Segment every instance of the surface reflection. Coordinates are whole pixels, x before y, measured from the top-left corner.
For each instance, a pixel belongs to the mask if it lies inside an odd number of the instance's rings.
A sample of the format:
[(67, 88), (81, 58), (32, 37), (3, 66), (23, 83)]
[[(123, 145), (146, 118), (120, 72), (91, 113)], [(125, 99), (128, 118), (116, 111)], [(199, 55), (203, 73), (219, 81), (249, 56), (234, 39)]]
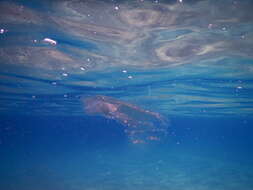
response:
[[(219, 114), (232, 115), (238, 112), (247, 115), (252, 115), (252, 105), (253, 47), (253, 2), (248, 0), (242, 1), (226, 0), (222, 1), (202, 0), (168, 0), (151, 1), (143, 0), (119, 1), (69, 0), (45, 1), (3, 0), (0, 4), (0, 65), (1, 91), (5, 93), (2, 100), (6, 105), (1, 109), (5, 110), (15, 103), (11, 100), (6, 101), (5, 97), (16, 96), (22, 100), (23, 96), (30, 97), (30, 101), (40, 100), (40, 93), (58, 95), (64, 98), (82, 94), (115, 94), (119, 97), (128, 96), (128, 100), (144, 106), (148, 104), (153, 109), (169, 115), (196, 115), (203, 114), (207, 116)], [(64, 108), (73, 109), (67, 106), (51, 106), (67, 114)], [(82, 114), (82, 109), (75, 105), (76, 113)], [(38, 114), (43, 106), (38, 105)], [(17, 103), (18, 108), (23, 106)], [(27, 80), (25, 85), (23, 79)], [(15, 87), (20, 85), (20, 89)], [(45, 108), (46, 112), (50, 109)]]
[[(105, 64), (109, 67), (124, 66), (133, 66), (139, 68), (149, 68), (172, 67), (184, 64), (190, 64), (220, 57), (231, 56), (231, 55), (252, 57), (251, 53), (253, 45), (252, 40), (244, 40), (252, 35), (249, 27), (245, 27), (244, 24), (250, 24), (253, 19), (250, 9), (252, 5), (248, 3), (224, 1), (223, 4), (206, 1), (198, 1), (191, 3), (177, 1), (169, 3), (162, 2), (136, 1), (129, 3), (123, 1), (119, 3), (99, 1), (72, 1), (53, 1), (48, 12), (42, 12), (32, 8), (33, 4), (28, 7), (22, 4), (13, 2), (12, 3), (2, 2), (0, 5), (2, 11), (0, 15), (1, 23), (8, 26), (2, 30), (9, 30), (8, 25), (12, 24), (10, 32), (15, 29), (15, 26), (19, 28), (19, 32), (31, 32), (31, 28), (39, 33), (43, 36), (38, 37), (34, 36), (30, 45), (40, 47), (45, 45), (42, 39), (50, 39), (56, 42), (55, 39), (45, 35), (49, 31), (60, 32), (61, 36), (68, 37), (77, 41), (84, 42), (91, 41), (94, 46), (97, 46), (97, 51), (88, 50), (80, 45), (67, 45), (60, 42), (53, 44), (57, 47), (48, 47), (48, 52), (52, 51), (55, 56), (45, 56), (43, 49), (40, 57), (37, 58), (38, 62), (54, 62), (57, 56), (57, 64), (63, 67), (67, 66), (73, 72), (78, 72), (79, 67), (89, 63), (83, 63), (82, 59), (70, 60), (73, 53), (77, 52), (79, 58), (88, 57), (97, 61), (88, 70), (103, 69)], [(9, 51), (1, 50), (1, 57), (9, 57), (14, 54), (23, 54), (24, 59), (12, 61), (16, 64), (25, 60), (31, 60), (29, 54), (23, 53), (21, 47), (17, 53), (15, 47)], [(33, 54), (33, 48), (25, 47), (29, 51)], [(33, 60), (29, 67), (37, 66)], [(41, 67), (48, 68), (48, 64), (41, 64)], [(236, 35), (231, 33), (240, 27)], [(220, 8), (226, 6), (226, 11)], [(23, 41), (27, 40), (27, 37), (23, 37)], [(236, 11), (242, 9), (245, 11)], [(182, 31), (188, 31), (183, 34)], [(243, 48), (236, 48), (239, 46)], [(63, 59), (59, 58), (61, 55)]]

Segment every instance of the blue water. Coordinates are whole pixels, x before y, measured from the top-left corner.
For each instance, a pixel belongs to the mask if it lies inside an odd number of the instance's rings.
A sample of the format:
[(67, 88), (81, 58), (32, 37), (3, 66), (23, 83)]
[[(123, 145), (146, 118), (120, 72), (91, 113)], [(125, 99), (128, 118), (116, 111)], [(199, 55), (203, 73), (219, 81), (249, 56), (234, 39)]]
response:
[[(74, 0), (50, 1), (5, 0), (0, 2), (0, 190), (147, 190), (253, 190), (253, 184), (253, 85), (253, 18), (252, 11), (253, 5), (251, 1), (233, 1), (227, 0), (216, 2), (210, 0), (196, 1), (140, 1), (78, 1)], [(90, 101), (83, 101), (86, 97)]]
[(252, 189), (252, 157), (252, 120), (230, 119), (231, 120), (217, 119), (185, 118), (173, 118), (167, 142), (159, 145), (129, 145), (126, 137), (117, 123), (100, 118), (72, 117), (5, 117), (1, 122), (1, 189), (119, 189), (227, 189)]

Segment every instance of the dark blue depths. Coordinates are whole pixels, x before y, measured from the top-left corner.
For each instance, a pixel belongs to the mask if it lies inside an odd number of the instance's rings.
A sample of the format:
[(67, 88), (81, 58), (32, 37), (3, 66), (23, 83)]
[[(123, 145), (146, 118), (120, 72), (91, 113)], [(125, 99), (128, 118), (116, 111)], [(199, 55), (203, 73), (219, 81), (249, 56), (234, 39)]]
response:
[(199, 118), (171, 118), (167, 139), (157, 144), (130, 144), (122, 126), (114, 121), (100, 117), (22, 117), (6, 116), (1, 118), (0, 138), (1, 142), (0, 173), (1, 178), (0, 189), (8, 190), (17, 189), (39, 189), (69, 189), (73, 190), (90, 189), (176, 189), (242, 189), (249, 190), (253, 188), (252, 179), (253, 175), (252, 164), (253, 153), (252, 149), (253, 141), (251, 136), (253, 132), (251, 127), (253, 122), (250, 118), (215, 119)]

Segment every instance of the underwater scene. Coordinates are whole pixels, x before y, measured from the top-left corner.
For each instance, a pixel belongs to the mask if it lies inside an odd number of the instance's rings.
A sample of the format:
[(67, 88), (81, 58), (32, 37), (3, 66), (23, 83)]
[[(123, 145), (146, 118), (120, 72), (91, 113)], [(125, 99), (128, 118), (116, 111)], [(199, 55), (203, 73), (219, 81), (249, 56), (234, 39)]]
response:
[(0, 190), (253, 190), (253, 13), (253, 0), (224, 0), (219, 1), (205, 0), (22, 0), (0, 0)]

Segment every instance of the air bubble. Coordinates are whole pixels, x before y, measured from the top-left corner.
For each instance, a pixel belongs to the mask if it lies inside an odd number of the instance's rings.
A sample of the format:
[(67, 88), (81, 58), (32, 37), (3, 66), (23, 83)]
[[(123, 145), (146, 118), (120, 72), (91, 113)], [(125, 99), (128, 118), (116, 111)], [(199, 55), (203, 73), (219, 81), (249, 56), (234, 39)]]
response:
[(49, 38), (44, 38), (43, 41), (52, 45), (56, 45), (58, 43), (54, 40)]
[(0, 29), (0, 34), (2, 34), (6, 31), (4, 29)]

